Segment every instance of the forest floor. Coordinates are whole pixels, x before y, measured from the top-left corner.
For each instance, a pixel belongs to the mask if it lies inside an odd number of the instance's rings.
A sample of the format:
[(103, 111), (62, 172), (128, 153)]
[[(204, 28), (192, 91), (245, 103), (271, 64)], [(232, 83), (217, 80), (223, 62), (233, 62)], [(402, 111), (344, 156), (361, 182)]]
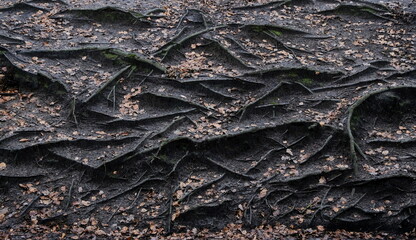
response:
[(174, 239), (212, 238), (259, 239), (415, 239), (416, 213), (416, 4), (414, 0), (391, 1), (365, 0), (288, 0), (274, 1), (186, 0), (182, 1), (108, 0), (0, 0), (0, 239), (129, 239), (133, 238)]

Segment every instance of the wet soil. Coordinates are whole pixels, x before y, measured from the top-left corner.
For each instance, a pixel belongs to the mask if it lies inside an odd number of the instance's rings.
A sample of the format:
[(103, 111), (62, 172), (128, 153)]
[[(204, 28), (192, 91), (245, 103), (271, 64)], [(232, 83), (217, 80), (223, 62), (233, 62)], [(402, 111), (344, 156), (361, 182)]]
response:
[(416, 119), (415, 25), (416, 5), (413, 0), (387, 3), (380, 1), (293, 0), (283, 1), (110, 1), (46, 0), (18, 1), (0, 0), (0, 229), (10, 237), (39, 236), (88, 237), (94, 235), (104, 237), (155, 236), (194, 229), (220, 230), (231, 224), (251, 228), (279, 224), (305, 229), (315, 227), (336, 230), (407, 232), (416, 226)]

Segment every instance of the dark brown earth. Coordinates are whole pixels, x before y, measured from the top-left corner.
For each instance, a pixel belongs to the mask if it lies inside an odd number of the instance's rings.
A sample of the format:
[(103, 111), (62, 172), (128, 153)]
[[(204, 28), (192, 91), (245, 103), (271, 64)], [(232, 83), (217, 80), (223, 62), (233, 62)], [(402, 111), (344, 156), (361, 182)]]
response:
[(218, 1), (116, 1), (46, 0), (18, 1), (0, 0), (0, 236), (7, 239), (172, 238), (213, 238), (356, 239), (413, 238), (416, 225), (416, 29), (416, 4), (414, 0), (398, 1), (356, 0)]

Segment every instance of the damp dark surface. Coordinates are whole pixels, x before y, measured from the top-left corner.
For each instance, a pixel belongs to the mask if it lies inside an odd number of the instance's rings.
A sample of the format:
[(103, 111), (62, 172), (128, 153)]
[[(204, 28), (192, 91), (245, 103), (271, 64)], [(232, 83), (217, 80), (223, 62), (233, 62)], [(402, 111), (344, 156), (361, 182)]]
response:
[(95, 230), (120, 231), (124, 228), (145, 229), (153, 225), (155, 234), (177, 232), (192, 228), (218, 230), (230, 224), (241, 224), (248, 228), (277, 223), (303, 228), (323, 226), (327, 229), (403, 232), (412, 230), (416, 225), (416, 138), (415, 7), (412, 1), (386, 4), (376, 1), (276, 1), (270, 2), (192, 1), (85, 1), (2, 1), (0, 12), (0, 200), (0, 228), (5, 231), (16, 224), (43, 226), (79, 226), (62, 231), (73, 233), (95, 221)]

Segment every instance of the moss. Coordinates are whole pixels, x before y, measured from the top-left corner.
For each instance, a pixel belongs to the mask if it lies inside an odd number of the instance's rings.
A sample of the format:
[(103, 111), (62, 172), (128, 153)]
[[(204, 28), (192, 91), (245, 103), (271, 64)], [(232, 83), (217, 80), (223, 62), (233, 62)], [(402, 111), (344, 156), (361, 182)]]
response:
[(359, 10), (363, 12), (368, 12), (372, 14), (377, 14), (377, 13), (374, 9), (367, 7), (360, 7)]
[(121, 51), (117, 49), (108, 49), (102, 52), (102, 56), (107, 59), (114, 61), (115, 64), (126, 66), (126, 65), (130, 65), (135, 66), (134, 70), (133, 71), (137, 70), (138, 68), (149, 73), (153, 70), (157, 70), (163, 72), (167, 71), (164, 67), (157, 63), (151, 60), (146, 59), (142, 59), (141, 57), (136, 54), (132, 53), (128, 53)]
[(111, 60), (115, 60), (119, 58), (119, 55), (106, 51), (107, 52), (103, 52), (104, 57)]
[(274, 30), (269, 30), (269, 32), (277, 36), (281, 36), (284, 34), (280, 31)]
[(279, 102), (280, 98), (276, 96), (270, 96), (269, 98), (261, 101), (260, 104), (263, 105), (261, 104), (274, 105), (279, 105)]
[(300, 80), (301, 83), (305, 85), (312, 85), (314, 81), (313, 79), (309, 78), (304, 78)]
[(251, 29), (255, 32), (261, 32), (268, 33), (272, 34), (276, 36), (282, 36), (283, 34), (282, 32), (275, 29), (271, 29), (274, 27), (263, 26), (255, 25), (256, 26), (251, 26)]
[(130, 12), (130, 14), (136, 18), (140, 18), (145, 17), (144, 15), (136, 12)]
[(256, 32), (260, 32), (264, 31), (264, 27), (262, 26), (251, 26), (251, 29)]
[(289, 77), (294, 78), (298, 77), (298, 74), (294, 72), (290, 72), (286, 75)]
[(135, 59), (136, 57), (136, 55), (134, 54), (127, 54), (127, 56), (125, 57)]
[(130, 69), (132, 70), (130, 71), (136, 71), (137, 70), (137, 66), (133, 65), (133, 67), (132, 65)]

